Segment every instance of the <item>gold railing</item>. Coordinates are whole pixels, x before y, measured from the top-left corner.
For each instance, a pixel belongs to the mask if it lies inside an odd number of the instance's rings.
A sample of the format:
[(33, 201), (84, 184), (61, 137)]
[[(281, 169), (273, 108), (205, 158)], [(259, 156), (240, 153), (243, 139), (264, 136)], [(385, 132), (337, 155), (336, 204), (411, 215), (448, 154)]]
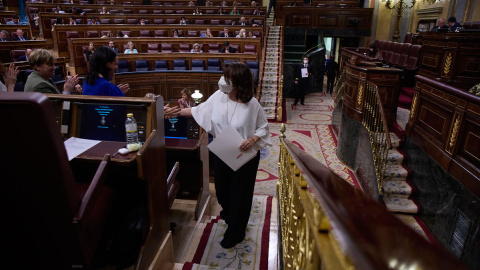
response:
[(367, 197), (360, 191), (331, 171), (327, 167), (285, 138), (285, 125), (282, 124), (280, 140), (279, 169), (279, 179), (277, 183), (277, 195), (280, 212), (281, 239), (280, 244), (283, 256), (283, 269), (367, 269), (371, 270), (384, 269), (465, 269), (460, 262), (444, 249), (430, 243), (390, 213), (375, 201)]
[(383, 196), (383, 184), (384, 174), (386, 167), (388, 152), (392, 147), (389, 129), (378, 90), (378, 87), (374, 84), (367, 81), (365, 85), (364, 110), (362, 123), (368, 131), (370, 136), (370, 140), (375, 168), (379, 194)]

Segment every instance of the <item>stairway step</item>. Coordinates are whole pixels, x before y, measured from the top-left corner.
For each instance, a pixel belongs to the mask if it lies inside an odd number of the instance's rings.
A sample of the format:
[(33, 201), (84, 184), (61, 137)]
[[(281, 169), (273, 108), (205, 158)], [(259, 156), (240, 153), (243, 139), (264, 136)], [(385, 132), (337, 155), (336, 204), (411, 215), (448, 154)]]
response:
[(386, 203), (387, 210), (391, 212), (410, 213), (418, 213), (418, 207), (414, 201), (408, 198), (401, 197), (396, 195), (391, 195), (385, 194), (383, 198), (385, 205)]
[(401, 165), (395, 165), (387, 164), (385, 169), (384, 176), (384, 181), (405, 181), (408, 176), (408, 171)]
[(405, 181), (384, 181), (383, 184), (383, 188), (384, 194), (395, 195), (400, 197), (407, 198), (411, 195), (412, 191), (412, 187)]
[[(392, 148), (398, 148), (400, 145), (401, 140), (395, 133), (391, 132), (390, 133), (390, 141), (391, 139)], [(376, 138), (376, 142), (382, 144), (386, 145), (386, 141), (385, 137), (381, 136), (379, 136)]]
[(206, 270), (235, 270), (235, 268), (231, 268), (217, 267), (209, 265), (202, 265), (189, 262), (188, 262), (184, 264), (183, 263), (182, 268), (173, 268), (175, 269), (173, 270), (182, 269), (185, 267), (185, 269)]
[(396, 149), (392, 149), (388, 151), (387, 158), (387, 164), (392, 164), (400, 165), (402, 164), (404, 159), (404, 155), (397, 150)]

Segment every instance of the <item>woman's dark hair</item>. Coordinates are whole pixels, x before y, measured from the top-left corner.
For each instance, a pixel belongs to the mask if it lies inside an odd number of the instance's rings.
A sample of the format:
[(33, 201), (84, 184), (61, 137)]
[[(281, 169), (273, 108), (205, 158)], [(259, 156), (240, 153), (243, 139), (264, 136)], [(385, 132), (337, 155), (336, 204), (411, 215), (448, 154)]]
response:
[(250, 69), (246, 64), (239, 62), (231, 62), (233, 63), (224, 64), (224, 76), (227, 82), (231, 82), (233, 88), (237, 89), (236, 98), (237, 100), (241, 100), (244, 104), (248, 102), (252, 99), (254, 93), (253, 84), (253, 78), (252, 73)]
[(62, 17), (58, 17), (56, 20), (56, 24), (63, 24), (63, 18)]
[(91, 56), (89, 60), (89, 70), (85, 78), (86, 83), (90, 85), (94, 85), (96, 80), (100, 77), (97, 75), (101, 74), (105, 79), (110, 80), (109, 76), (110, 70), (107, 66), (107, 62), (113, 62), (118, 54), (108, 46), (102, 46), (94, 52)]

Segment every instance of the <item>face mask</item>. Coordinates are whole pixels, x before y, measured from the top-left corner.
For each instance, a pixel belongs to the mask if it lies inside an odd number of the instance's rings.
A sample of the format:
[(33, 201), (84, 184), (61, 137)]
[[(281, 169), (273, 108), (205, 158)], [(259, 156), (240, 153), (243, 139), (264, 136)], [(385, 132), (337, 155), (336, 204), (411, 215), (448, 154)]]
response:
[(304, 65), (305, 64), (308, 64), (308, 60), (303, 60)]
[(232, 86), (228, 83), (226, 81), (224, 77), (225, 76), (222, 76), (219, 81), (218, 84), (220, 90), (225, 93), (228, 93), (232, 91)]

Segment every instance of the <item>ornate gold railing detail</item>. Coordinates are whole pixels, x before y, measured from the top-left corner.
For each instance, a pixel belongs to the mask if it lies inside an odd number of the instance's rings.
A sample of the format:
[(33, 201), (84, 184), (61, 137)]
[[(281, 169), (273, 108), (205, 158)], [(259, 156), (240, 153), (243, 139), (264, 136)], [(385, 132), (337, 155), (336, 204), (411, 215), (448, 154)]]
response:
[(281, 75), (279, 89), (278, 101), (277, 112), (277, 121), (282, 121), (283, 117), (283, 85), (284, 79), (283, 75)]
[(295, 158), (289, 152), (289, 148), (284, 144), (285, 137), (284, 133), (286, 127), (282, 124), (281, 133), (279, 163), (279, 180), (277, 184), (277, 189), (280, 211), (281, 229), (284, 264), (285, 269), (321, 269), (324, 265), (328, 269), (340, 268), (345, 269), (349, 268), (350, 264), (346, 258), (342, 253), (336, 238), (332, 235), (330, 222), (312, 193), (307, 187), (307, 182), (302, 173), (302, 169), (297, 166)]
[(376, 85), (367, 81), (365, 89), (365, 97), (363, 119), (362, 123), (369, 132), (373, 158), (375, 166), (379, 194), (383, 196), (383, 184), (384, 174), (386, 167), (388, 152), (392, 147), (391, 139), (387, 121), (384, 114), (383, 105)]

